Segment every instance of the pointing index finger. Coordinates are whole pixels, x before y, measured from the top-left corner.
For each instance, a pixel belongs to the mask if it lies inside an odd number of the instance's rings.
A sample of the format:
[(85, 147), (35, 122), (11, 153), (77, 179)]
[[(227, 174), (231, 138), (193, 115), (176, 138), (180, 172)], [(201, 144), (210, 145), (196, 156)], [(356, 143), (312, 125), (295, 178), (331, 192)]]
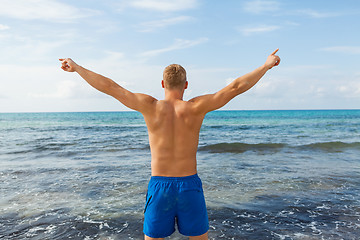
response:
[(270, 55), (274, 55), (278, 52), (279, 48), (278, 48)]

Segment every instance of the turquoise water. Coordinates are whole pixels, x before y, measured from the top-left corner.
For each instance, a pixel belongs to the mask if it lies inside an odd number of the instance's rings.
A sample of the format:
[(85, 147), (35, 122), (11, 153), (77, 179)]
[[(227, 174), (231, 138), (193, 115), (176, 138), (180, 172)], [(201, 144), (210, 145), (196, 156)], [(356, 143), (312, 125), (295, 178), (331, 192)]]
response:
[[(211, 227), (209, 233), (210, 239), (357, 239), (360, 233), (360, 110), (304, 110), (300, 111), (218, 111), (207, 114), (201, 131), (198, 154), (198, 172), (203, 182)], [(0, 239), (142, 239), (142, 220), (146, 189), (150, 174), (150, 154), (146, 127), (141, 114), (134, 112), (98, 112), (94, 113), (14, 113), (0, 114)], [(169, 239), (184, 239), (178, 233)]]

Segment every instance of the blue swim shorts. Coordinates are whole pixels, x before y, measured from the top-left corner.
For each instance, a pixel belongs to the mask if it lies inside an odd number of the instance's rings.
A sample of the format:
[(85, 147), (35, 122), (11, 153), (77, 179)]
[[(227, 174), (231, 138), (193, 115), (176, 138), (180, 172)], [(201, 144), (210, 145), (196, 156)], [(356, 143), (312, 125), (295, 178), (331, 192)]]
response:
[(177, 223), (178, 231), (185, 236), (198, 236), (204, 234), (208, 231), (209, 227), (208, 217), (205, 202), (201, 181), (197, 174), (184, 177), (167, 177), (155, 176), (151, 177), (148, 187), (144, 212), (144, 226), (143, 230), (145, 235), (154, 238), (164, 238), (170, 236), (175, 230), (175, 223)]

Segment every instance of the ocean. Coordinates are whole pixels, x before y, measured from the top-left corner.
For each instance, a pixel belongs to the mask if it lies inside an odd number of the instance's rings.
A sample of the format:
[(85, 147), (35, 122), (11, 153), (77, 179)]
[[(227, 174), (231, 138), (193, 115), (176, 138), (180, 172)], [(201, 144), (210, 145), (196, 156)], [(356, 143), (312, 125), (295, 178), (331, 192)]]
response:
[[(286, 111), (215, 111), (207, 115), (202, 126), (198, 151), (198, 172), (203, 184), (210, 222), (209, 239), (248, 239), (253, 240), (274, 239), (287, 240), (328, 239), (360, 240), (360, 110), (290, 110)], [(146, 190), (150, 175), (150, 152), (146, 127), (142, 115), (136, 112), (92, 112), (86, 113), (0, 113), (0, 239), (121, 239), (143, 239), (142, 226)], [(170, 239), (186, 239), (177, 232)]]

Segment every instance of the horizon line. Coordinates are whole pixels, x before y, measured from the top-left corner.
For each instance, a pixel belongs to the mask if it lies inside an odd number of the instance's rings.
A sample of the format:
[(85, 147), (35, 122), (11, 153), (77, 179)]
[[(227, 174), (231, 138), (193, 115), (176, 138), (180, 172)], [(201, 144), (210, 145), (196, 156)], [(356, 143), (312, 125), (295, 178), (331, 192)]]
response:
[[(347, 110), (360, 110), (360, 108), (333, 108), (335, 109), (329, 108), (309, 109), (303, 108), (305, 109), (221, 109), (212, 111), (212, 112), (227, 111), (328, 111)], [(110, 113), (131, 112), (139, 112), (134, 110), (128, 109), (130, 110), (113, 110), (107, 111), (103, 110), (87, 111), (24, 111), (4, 112), (0, 112), (0, 114), (21, 113)]]

